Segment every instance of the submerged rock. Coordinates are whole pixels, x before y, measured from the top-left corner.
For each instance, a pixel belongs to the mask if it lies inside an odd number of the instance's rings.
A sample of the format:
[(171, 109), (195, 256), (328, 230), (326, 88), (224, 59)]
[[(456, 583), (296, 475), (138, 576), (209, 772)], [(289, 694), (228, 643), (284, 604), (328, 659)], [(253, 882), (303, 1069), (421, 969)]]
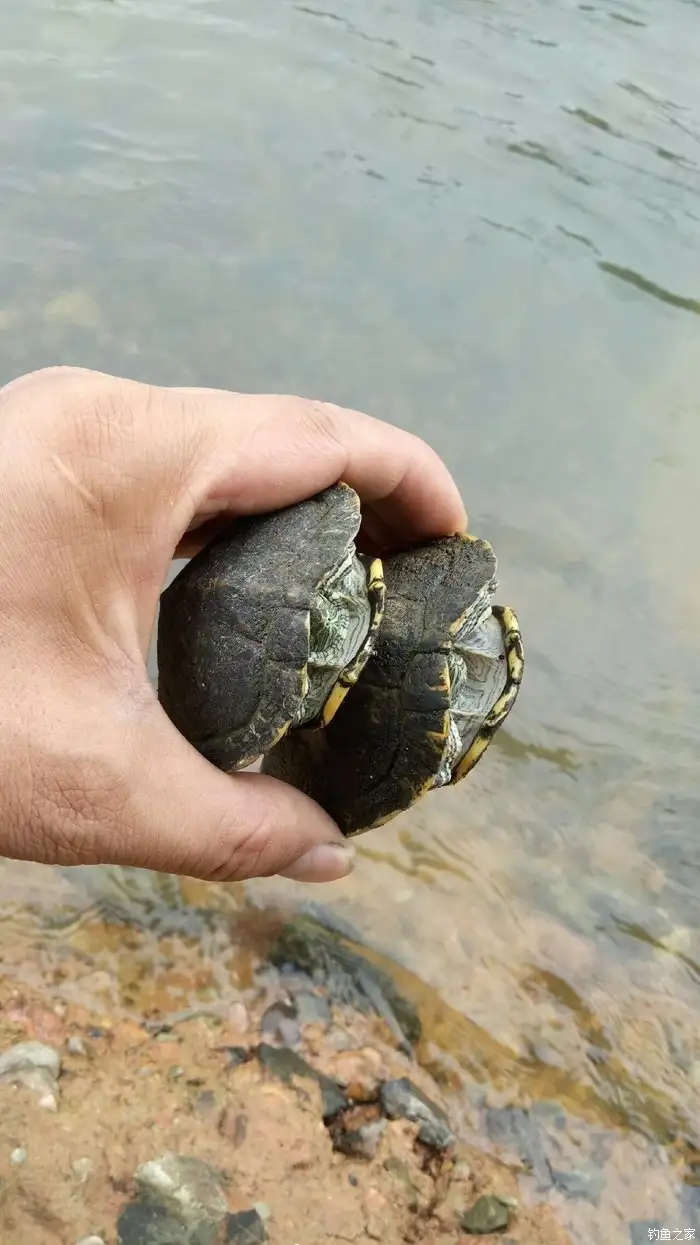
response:
[(481, 1196), (474, 1204), (461, 1218), (461, 1226), (464, 1230), (473, 1234), (489, 1234), (504, 1230), (509, 1226), (510, 1218), (510, 1209), (507, 1203), (496, 1196)]
[(311, 990), (300, 990), (294, 992), (294, 999), (298, 1023), (302, 1026), (310, 1024), (319, 1024), (326, 1028), (332, 1023), (332, 1014), (331, 1007), (326, 997)]
[(220, 1173), (198, 1158), (168, 1153), (139, 1167), (134, 1177), (140, 1200), (145, 1203), (159, 1207), (175, 1217), (182, 1223), (189, 1225), (219, 1224), (228, 1210), (228, 1205), (223, 1186), (223, 1179)]
[(314, 916), (302, 913), (285, 923), (268, 953), (269, 961), (279, 968), (292, 967), (306, 973), (316, 985), (323, 986), (334, 1003), (354, 1008), (360, 1012), (377, 1014), (384, 1019), (402, 1048), (410, 1052), (420, 1039), (421, 1026), (416, 1007), (401, 994), (390, 974), (367, 959), (360, 950), (348, 945), (353, 931), (348, 931), (348, 936), (326, 926)]
[(648, 1242), (659, 1238), (659, 1234), (663, 1227), (662, 1221), (654, 1219), (655, 1220), (645, 1220), (633, 1221), (629, 1223), (630, 1241), (631, 1245), (648, 1245)]
[(527, 1169), (533, 1173), (537, 1182), (538, 1189), (543, 1190), (551, 1187), (553, 1180), (551, 1169), (544, 1150), (537, 1120), (530, 1111), (520, 1108), (487, 1108), (485, 1115), (486, 1130), (491, 1141), (516, 1155)]
[(418, 1139), (428, 1146), (438, 1149), (444, 1149), (454, 1144), (456, 1138), (450, 1127), (445, 1112), (428, 1098), (406, 1076), (395, 1080), (383, 1082), (379, 1088), (381, 1106), (386, 1116), (391, 1119), (403, 1118), (419, 1124)]
[(590, 1166), (590, 1168), (570, 1172), (551, 1169), (554, 1186), (560, 1190), (569, 1198), (583, 1198), (597, 1204), (602, 1190), (603, 1173)]

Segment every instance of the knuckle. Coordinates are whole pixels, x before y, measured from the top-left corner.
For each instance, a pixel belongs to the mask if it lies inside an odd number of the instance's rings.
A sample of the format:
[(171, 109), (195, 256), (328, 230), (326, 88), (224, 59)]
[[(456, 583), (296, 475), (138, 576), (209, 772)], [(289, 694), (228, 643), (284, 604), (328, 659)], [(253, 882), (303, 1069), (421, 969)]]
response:
[(345, 457), (348, 453), (347, 436), (347, 426), (348, 414), (342, 412), (341, 408), (328, 403), (317, 401), (304, 402), (300, 413), (304, 427), (310, 440), (324, 447), (330, 446), (340, 451)]
[(241, 827), (232, 840), (230, 823), (221, 833), (219, 837), (220, 844), (209, 867), (205, 870), (210, 881), (239, 881), (253, 878), (269, 876), (276, 871), (277, 857), (274, 841), (274, 833), (266, 816), (258, 822)]

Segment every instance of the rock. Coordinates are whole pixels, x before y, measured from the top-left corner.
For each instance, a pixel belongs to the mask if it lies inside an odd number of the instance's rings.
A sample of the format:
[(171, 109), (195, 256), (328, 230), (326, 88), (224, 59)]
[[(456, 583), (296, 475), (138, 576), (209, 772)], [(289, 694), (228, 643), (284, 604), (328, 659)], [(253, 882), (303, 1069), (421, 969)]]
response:
[(259, 1060), (275, 1077), (290, 1086), (295, 1078), (317, 1080), (317, 1073), (301, 1056), (286, 1048), (275, 1047), (265, 1043), (261, 1043), (256, 1052)]
[(39, 1095), (39, 1106), (46, 1110), (57, 1111), (58, 1088), (57, 1081), (61, 1067), (60, 1056), (54, 1048), (38, 1041), (28, 1041), (16, 1044), (0, 1054), (0, 1082), (8, 1084), (21, 1084)]
[(348, 943), (354, 932), (350, 930), (345, 934), (330, 928), (314, 915), (301, 913), (284, 924), (269, 952), (269, 961), (281, 969), (287, 966), (302, 970), (316, 984), (327, 990), (329, 997), (338, 1003), (365, 1013), (374, 1013), (383, 1017), (402, 1048), (409, 1051), (420, 1041), (421, 1025), (416, 1007), (402, 995), (390, 974), (370, 961)]
[(348, 1106), (348, 1099), (336, 1081), (319, 1073), (318, 1080), (322, 1095), (322, 1115), (325, 1123), (333, 1119), (337, 1114)]
[(355, 1128), (345, 1129), (341, 1127), (333, 1132), (332, 1137), (334, 1150), (349, 1157), (361, 1158), (370, 1160), (375, 1157), (382, 1135), (386, 1127), (385, 1120), (378, 1119), (366, 1122)]
[(58, 1052), (52, 1047), (37, 1041), (19, 1042), (0, 1054), (0, 1081), (12, 1082), (19, 1078), (20, 1074), (35, 1072), (44, 1073), (53, 1085), (60, 1073), (61, 1064)]
[(474, 1204), (461, 1218), (461, 1226), (465, 1231), (478, 1235), (495, 1233), (508, 1227), (510, 1220), (510, 1211), (508, 1206), (503, 1200), (496, 1196), (480, 1196)]
[(76, 1035), (72, 1035), (67, 1038), (66, 1047), (69, 1054), (80, 1056), (86, 1056), (87, 1052), (82, 1038)]
[(134, 1179), (141, 1200), (147, 1204), (157, 1206), (186, 1225), (219, 1224), (227, 1212), (228, 1205), (221, 1174), (198, 1158), (168, 1153), (156, 1159), (148, 1162), (137, 1169)]
[(404, 1118), (419, 1124), (418, 1138), (426, 1145), (438, 1149), (444, 1149), (454, 1144), (456, 1137), (450, 1128), (445, 1112), (429, 1099), (405, 1076), (395, 1080), (382, 1082), (379, 1087), (380, 1099), (383, 1111), (391, 1119)]
[(262, 1037), (272, 1041), (280, 1041), (284, 1046), (293, 1047), (299, 1045), (301, 1041), (301, 1030), (296, 1018), (297, 1010), (295, 1002), (290, 999), (284, 999), (278, 1001), (266, 1009), (262, 1016), (260, 1028)]
[(488, 1108), (485, 1113), (485, 1123), (488, 1136), (493, 1142), (517, 1155), (527, 1170), (532, 1172), (535, 1177), (538, 1189), (543, 1190), (550, 1188), (553, 1180), (550, 1165), (544, 1151), (537, 1121), (530, 1111), (520, 1108), (507, 1107), (505, 1108)]
[(310, 990), (295, 991), (294, 996), (297, 1012), (297, 1021), (302, 1027), (311, 1024), (319, 1024), (326, 1028), (332, 1023), (332, 1014), (330, 1005), (327, 999), (322, 995)]
[(10, 1163), (15, 1166), (21, 1165), (27, 1160), (27, 1150), (21, 1147), (13, 1149), (10, 1155)]
[(592, 1168), (588, 1170), (569, 1172), (551, 1169), (554, 1186), (562, 1191), (568, 1198), (584, 1198), (597, 1205), (602, 1189), (603, 1183), (603, 1173)]
[(117, 1225), (118, 1241), (119, 1245), (218, 1245), (219, 1226), (210, 1223), (196, 1225), (186, 1224), (159, 1206), (136, 1201), (128, 1204), (120, 1214)]
[(271, 1215), (271, 1210), (267, 1203), (263, 1202), (253, 1202), (253, 1208), (264, 1222), (270, 1219)]
[(232, 1214), (227, 1216), (224, 1240), (228, 1242), (235, 1242), (239, 1245), (264, 1245), (268, 1238), (264, 1221), (256, 1208)]
[(348, 1105), (348, 1101), (337, 1082), (312, 1068), (304, 1059), (295, 1052), (285, 1047), (280, 1048), (261, 1043), (257, 1050), (259, 1060), (272, 1074), (286, 1084), (292, 1084), (294, 1078), (313, 1080), (320, 1086), (322, 1097), (322, 1114), (325, 1121), (329, 1120)]
[(94, 1235), (87, 1237), (83, 1238), (81, 1241), (77, 1242), (77, 1245), (105, 1245), (103, 1238)]

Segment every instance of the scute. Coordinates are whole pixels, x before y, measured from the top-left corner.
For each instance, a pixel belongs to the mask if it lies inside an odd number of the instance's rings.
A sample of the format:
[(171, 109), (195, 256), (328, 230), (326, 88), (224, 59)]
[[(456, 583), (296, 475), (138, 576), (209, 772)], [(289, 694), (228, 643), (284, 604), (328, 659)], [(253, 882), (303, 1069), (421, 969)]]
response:
[(341, 483), (296, 506), (232, 523), (187, 564), (162, 595), (158, 633), (159, 697), (166, 712), (180, 732), (211, 762), (228, 772), (243, 767), (270, 748), (287, 731), (308, 688), (309, 616), (314, 594), (344, 558), (360, 527), (360, 503), (355, 491)]
[[(465, 535), (442, 540), (384, 559), (387, 603), (375, 650), (354, 688), (325, 731), (316, 734), (302, 729), (286, 736), (264, 759), (262, 770), (301, 789), (321, 804), (348, 836), (391, 820), (441, 781), (441, 770), (450, 746), (453, 697), (450, 668), (459, 644), (478, 651), (482, 643), (479, 628), (491, 627), (491, 595), (495, 588), (496, 558), (488, 543)], [(507, 668), (490, 691), (497, 701), (468, 735), (468, 747), (450, 782), (462, 777), (476, 763), (513, 704), (522, 671), (522, 649), (516, 619), (510, 610), (495, 614), (503, 635)], [(482, 644), (487, 656), (495, 648), (493, 637)], [(511, 623), (509, 642), (502, 617), (507, 613)], [(519, 644), (519, 661), (508, 658), (510, 642), (512, 658)]]

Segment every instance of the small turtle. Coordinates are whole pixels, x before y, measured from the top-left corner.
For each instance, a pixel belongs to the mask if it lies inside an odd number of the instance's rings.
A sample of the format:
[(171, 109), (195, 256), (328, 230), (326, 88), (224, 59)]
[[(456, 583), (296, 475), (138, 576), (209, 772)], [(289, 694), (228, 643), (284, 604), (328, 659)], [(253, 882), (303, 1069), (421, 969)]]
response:
[(426, 791), (462, 780), (477, 763), (515, 702), (523, 671), (523, 648), (517, 620), (510, 608), (491, 606), (497, 563), (490, 544), (465, 534), (440, 540), (384, 559), (386, 607), (375, 650), (350, 696), (323, 732), (299, 731), (289, 735), (264, 758), (263, 771), (303, 790), (324, 807), (347, 836), (381, 825), (417, 801)]
[(358, 556), (355, 544), (361, 521), (359, 497), (343, 482), (305, 501), (278, 511), (234, 522), (197, 554), (162, 594), (158, 632), (159, 700), (175, 726), (211, 762), (228, 773), (245, 767), (274, 745), (291, 727), (301, 724), (318, 728), (329, 722), (370, 656), (384, 610), (383, 562)]

